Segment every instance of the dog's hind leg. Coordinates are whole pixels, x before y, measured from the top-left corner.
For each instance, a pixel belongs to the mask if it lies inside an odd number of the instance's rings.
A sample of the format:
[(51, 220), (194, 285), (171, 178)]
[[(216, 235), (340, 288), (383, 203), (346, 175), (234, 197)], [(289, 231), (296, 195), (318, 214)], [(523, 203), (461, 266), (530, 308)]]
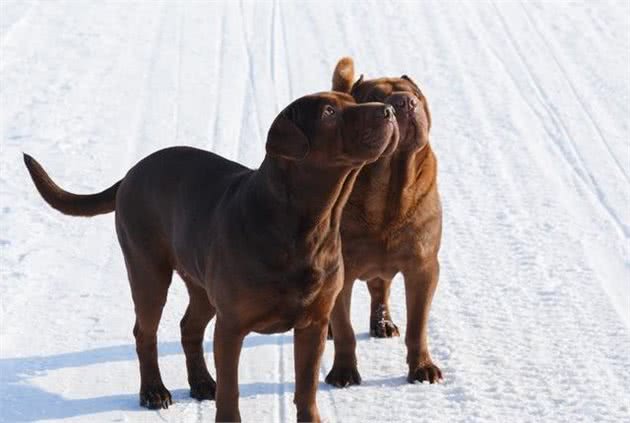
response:
[(398, 328), (392, 320), (389, 309), (389, 299), (392, 279), (374, 278), (367, 281), (368, 288), (371, 299), (370, 328), (370, 336), (381, 338), (387, 338), (396, 336), (400, 336)]
[(203, 344), (203, 339), (205, 330), (209, 322), (215, 316), (215, 309), (209, 302), (206, 290), (190, 281), (185, 281), (189, 295), (189, 303), (184, 316), (180, 322), (181, 334), (181, 340), (186, 359), (186, 363), (188, 376), (188, 380), (190, 387), (190, 396), (198, 400), (213, 400), (215, 396), (216, 384), (208, 371), (204, 357)]
[(132, 251), (121, 242), (122, 246), (135, 308), (136, 320), (133, 331), (136, 341), (136, 349), (139, 361), (141, 381), (140, 394), (140, 405), (151, 409), (166, 408), (172, 403), (171, 394), (163, 384), (158, 364), (157, 337), (157, 331), (162, 312), (166, 299), (172, 276), (172, 269), (166, 260), (161, 260), (157, 257), (148, 257), (149, 253)]

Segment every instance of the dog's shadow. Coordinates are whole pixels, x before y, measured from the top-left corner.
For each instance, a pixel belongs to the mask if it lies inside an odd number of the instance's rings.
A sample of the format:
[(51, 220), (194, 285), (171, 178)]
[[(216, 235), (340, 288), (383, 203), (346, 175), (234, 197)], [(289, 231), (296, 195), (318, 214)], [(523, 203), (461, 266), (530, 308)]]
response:
[[(39, 420), (68, 418), (110, 411), (137, 411), (142, 410), (138, 403), (138, 394), (126, 394), (77, 399), (69, 399), (55, 393), (49, 392), (30, 383), (29, 379), (46, 374), (46, 372), (67, 368), (73, 368), (105, 363), (137, 360), (135, 345), (129, 344), (47, 356), (35, 356), (16, 358), (0, 359), (0, 422), (29, 422)], [(294, 383), (255, 382), (247, 384), (239, 384), (240, 396), (245, 397), (276, 394), (283, 391), (292, 392), (294, 388)], [(264, 345), (293, 344), (292, 336), (277, 337), (258, 335), (251, 335), (245, 338), (243, 348), (251, 348)], [(183, 354), (180, 342), (163, 342), (158, 345), (160, 357)], [(187, 389), (176, 389), (171, 391), (174, 401), (179, 402), (196, 402), (189, 397)], [(371, 381), (376, 383), (399, 384), (399, 377), (380, 381)], [(205, 342), (204, 347), (205, 351), (212, 351), (212, 342)], [(330, 386), (320, 383), (319, 390), (329, 390)], [(368, 338), (367, 334), (356, 337), (360, 340)]]

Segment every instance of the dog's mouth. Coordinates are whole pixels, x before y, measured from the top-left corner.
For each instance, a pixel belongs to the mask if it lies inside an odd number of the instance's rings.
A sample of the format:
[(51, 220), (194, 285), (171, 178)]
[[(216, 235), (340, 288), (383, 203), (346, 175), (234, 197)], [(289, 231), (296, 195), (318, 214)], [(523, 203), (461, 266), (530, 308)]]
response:
[(359, 143), (370, 150), (375, 150), (383, 148), (386, 144), (389, 145), (394, 135), (397, 131), (397, 126), (396, 122), (392, 120), (393, 121), (388, 121), (380, 127), (363, 131), (359, 139)]
[(418, 121), (414, 118), (408, 119), (406, 135), (406, 141), (409, 143), (413, 143), (420, 144), (420, 129)]
[(365, 147), (369, 149), (375, 149), (380, 147), (385, 143), (385, 138), (379, 134), (375, 134), (371, 131), (367, 132), (364, 132), (360, 139), (360, 144)]
[(387, 147), (383, 153), (382, 152), (382, 156), (388, 156), (392, 154), (397, 148), (399, 144), (400, 140), (400, 136), (399, 129), (398, 125), (393, 125), (394, 129), (388, 141), (389, 142)]
[(422, 141), (422, 128), (417, 115), (413, 114), (407, 114), (407, 116), (397, 116), (398, 124), (400, 132), (400, 144), (412, 148), (417, 148), (421, 147)]

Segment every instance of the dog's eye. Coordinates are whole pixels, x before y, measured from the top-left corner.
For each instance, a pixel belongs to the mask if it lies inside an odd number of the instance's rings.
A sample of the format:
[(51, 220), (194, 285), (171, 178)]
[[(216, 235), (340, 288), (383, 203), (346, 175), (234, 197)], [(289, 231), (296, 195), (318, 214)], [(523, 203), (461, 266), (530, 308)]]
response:
[(325, 119), (333, 117), (335, 115), (336, 111), (332, 106), (328, 105), (326, 105), (322, 113), (322, 119)]

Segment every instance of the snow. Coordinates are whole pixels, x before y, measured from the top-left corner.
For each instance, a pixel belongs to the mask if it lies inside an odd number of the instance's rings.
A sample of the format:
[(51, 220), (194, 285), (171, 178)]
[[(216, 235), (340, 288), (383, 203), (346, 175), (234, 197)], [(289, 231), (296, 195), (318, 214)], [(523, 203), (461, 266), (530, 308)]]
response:
[[(77, 192), (94, 192), (109, 186), (139, 159), (164, 146), (183, 144), (205, 148), (255, 168), (262, 159), (267, 128), (278, 111), (299, 95), (328, 89), (333, 66), (342, 55), (354, 56), (358, 72), (370, 77), (408, 73), (420, 83), (430, 102), (433, 118), (432, 143), (440, 162), (439, 183), (444, 206), (444, 235), (441, 253), (442, 273), (430, 320), (430, 350), (446, 376), (444, 385), (407, 385), (403, 339), (376, 340), (368, 338), (369, 299), (364, 284), (357, 284), (352, 313), (363, 385), (340, 391), (322, 383), (332, 364), (332, 343), (328, 341), (320, 373), (319, 410), (327, 421), (556, 421), (630, 421), (630, 109), (630, 3), (623, 1), (576, 3), (544, 2), (299, 2), (42, 2), (5, 0), (0, 3), (0, 399), (0, 422), (59, 421), (189, 422), (214, 419), (215, 403), (190, 400), (178, 324), (188, 300), (184, 285), (175, 278), (158, 335), (162, 375), (176, 402), (169, 410), (149, 411), (138, 407), (139, 375), (132, 334), (133, 308), (111, 215), (87, 219), (65, 217), (46, 206), (29, 180), (20, 155), (24, 151), (36, 156), (60, 185)], [(295, 419), (292, 335), (249, 335), (240, 362), (241, 415), (245, 421), (291, 421)], [(391, 298), (393, 319), (405, 330), (404, 284), (396, 281)], [(213, 369), (211, 325), (206, 334), (207, 361)]]

